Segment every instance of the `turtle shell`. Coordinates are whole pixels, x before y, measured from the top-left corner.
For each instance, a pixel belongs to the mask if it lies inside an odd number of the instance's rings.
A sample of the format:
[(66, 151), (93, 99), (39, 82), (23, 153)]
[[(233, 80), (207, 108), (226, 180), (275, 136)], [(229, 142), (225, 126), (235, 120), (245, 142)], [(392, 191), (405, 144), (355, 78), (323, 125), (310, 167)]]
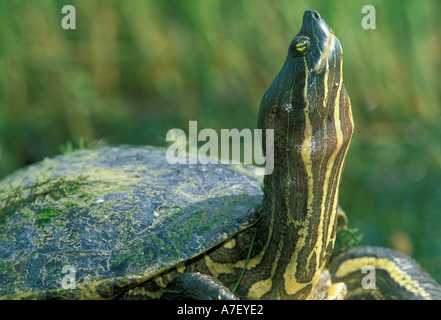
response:
[(166, 157), (166, 150), (152, 147), (113, 147), (97, 149), (81, 150), (48, 159), (20, 170), (0, 182), (0, 298), (50, 299), (55, 298), (79, 299), (96, 298), (111, 298), (165, 270), (198, 255), (259, 220), (259, 208), (263, 195), (260, 185), (263, 177), (255, 175), (254, 168), (241, 165), (203, 164), (168, 164)]

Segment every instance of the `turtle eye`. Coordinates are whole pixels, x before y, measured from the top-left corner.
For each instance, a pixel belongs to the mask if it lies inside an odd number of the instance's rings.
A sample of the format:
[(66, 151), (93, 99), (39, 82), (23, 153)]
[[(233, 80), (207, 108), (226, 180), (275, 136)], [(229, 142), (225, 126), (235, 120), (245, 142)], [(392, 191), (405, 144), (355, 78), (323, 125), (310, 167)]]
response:
[(309, 40), (307, 39), (299, 39), (294, 45), (294, 49), (299, 53), (304, 53), (309, 48), (310, 44)]
[(304, 56), (307, 52), (311, 45), (309, 38), (303, 36), (300, 38), (295, 38), (291, 44), (291, 45), (290, 49), (294, 57), (297, 57)]

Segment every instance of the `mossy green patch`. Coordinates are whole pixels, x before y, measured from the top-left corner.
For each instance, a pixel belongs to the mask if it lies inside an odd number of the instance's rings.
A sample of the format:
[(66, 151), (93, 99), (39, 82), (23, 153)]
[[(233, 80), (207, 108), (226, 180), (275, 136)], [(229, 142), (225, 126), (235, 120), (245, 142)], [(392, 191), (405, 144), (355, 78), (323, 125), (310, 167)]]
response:
[[(8, 211), (10, 212), (17, 211), (19, 207), (27, 203), (31, 203), (48, 194), (54, 201), (65, 197), (69, 194), (74, 193), (77, 188), (81, 185), (87, 184), (87, 176), (80, 175), (72, 179), (69, 177), (63, 176), (59, 176), (51, 178), (45, 178), (42, 174), (34, 183), (27, 185), (20, 185), (14, 186), (13, 182), (9, 182), (9, 188), (2, 188), (0, 191), (0, 219), (5, 220)], [(76, 205), (73, 202), (69, 202), (69, 207)], [(46, 211), (51, 209), (42, 209)], [(47, 219), (42, 218), (42, 221)]]
[(53, 220), (51, 219), (60, 215), (64, 212), (64, 210), (56, 208), (50, 207), (42, 207), (37, 211), (36, 216), (36, 224), (37, 228), (41, 228), (42, 227)]
[(349, 248), (357, 246), (359, 244), (361, 240), (363, 235), (359, 233), (358, 229), (346, 228), (342, 228), (338, 230), (333, 251), (335, 253), (349, 249)]

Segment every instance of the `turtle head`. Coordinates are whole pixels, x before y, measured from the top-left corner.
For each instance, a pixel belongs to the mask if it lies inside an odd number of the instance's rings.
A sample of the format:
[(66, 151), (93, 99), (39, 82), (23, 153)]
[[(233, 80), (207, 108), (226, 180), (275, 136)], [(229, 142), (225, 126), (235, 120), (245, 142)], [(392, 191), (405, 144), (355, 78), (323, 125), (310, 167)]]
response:
[(263, 131), (263, 150), (269, 150), (266, 146), (266, 129), (274, 129), (274, 159), (276, 164), (279, 155), (290, 152), (292, 157), (305, 160), (305, 155), (312, 161), (319, 161), (341, 149), (346, 149), (352, 136), (353, 130), (353, 125), (349, 98), (343, 85), (342, 72), (342, 48), (334, 33), (317, 12), (311, 10), (304, 13), (302, 27), (290, 44), (286, 60), (279, 74), (263, 97), (259, 113), (258, 125)]
[[(304, 64), (303, 67), (310, 73), (315, 74), (326, 71), (324, 69), (326, 61), (332, 62), (334, 59), (341, 60), (342, 58), (342, 49), (338, 40), (331, 29), (316, 11), (310, 10), (304, 13), (303, 22), (302, 26), (299, 32), (292, 41), (289, 50), (289, 55), (299, 63)], [(300, 61), (301, 59), (295, 59), (305, 57), (304, 61)]]
[[(284, 229), (283, 237), (272, 236), (275, 244), (268, 244), (276, 251), (283, 246), (282, 241), (286, 243), (287, 264), (279, 263), (277, 274), (283, 274), (283, 279), (271, 283), (283, 283), (283, 288), (272, 296), (286, 294), (294, 298), (309, 298), (332, 251), (336, 232), (338, 189), (345, 159), (353, 131), (353, 124), (349, 98), (344, 86), (342, 76), (342, 49), (339, 42), (330, 28), (316, 11), (306, 11), (303, 18), (303, 24), (299, 32), (290, 44), (286, 60), (281, 70), (262, 99), (259, 114), (258, 125), (262, 133), (266, 167), (273, 169), (264, 178), (264, 197), (262, 206), (265, 222), (261, 224), (274, 226), (274, 230)], [(269, 259), (271, 265), (274, 259)], [(279, 290), (274, 286), (274, 291)]]

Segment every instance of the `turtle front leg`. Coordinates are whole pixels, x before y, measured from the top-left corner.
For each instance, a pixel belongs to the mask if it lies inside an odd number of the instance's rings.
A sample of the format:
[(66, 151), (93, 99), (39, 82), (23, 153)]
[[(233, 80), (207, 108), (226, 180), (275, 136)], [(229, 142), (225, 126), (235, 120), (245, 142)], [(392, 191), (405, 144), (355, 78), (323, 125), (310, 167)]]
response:
[(205, 274), (197, 273), (183, 273), (175, 278), (167, 285), (161, 298), (170, 300), (174, 299), (201, 300), (237, 300), (238, 298), (226, 287), (216, 279), (213, 277)]
[(321, 274), (313, 293), (311, 300), (344, 300), (347, 293), (347, 286), (343, 282), (333, 283), (332, 282), (330, 273), (326, 268)]
[(120, 299), (127, 300), (160, 299), (169, 300), (238, 300), (238, 298), (226, 287), (216, 279), (213, 277), (205, 274), (197, 273), (184, 273), (178, 275), (163, 288), (156, 288), (156, 290), (151, 287), (151, 281), (131, 289), (121, 296)]

